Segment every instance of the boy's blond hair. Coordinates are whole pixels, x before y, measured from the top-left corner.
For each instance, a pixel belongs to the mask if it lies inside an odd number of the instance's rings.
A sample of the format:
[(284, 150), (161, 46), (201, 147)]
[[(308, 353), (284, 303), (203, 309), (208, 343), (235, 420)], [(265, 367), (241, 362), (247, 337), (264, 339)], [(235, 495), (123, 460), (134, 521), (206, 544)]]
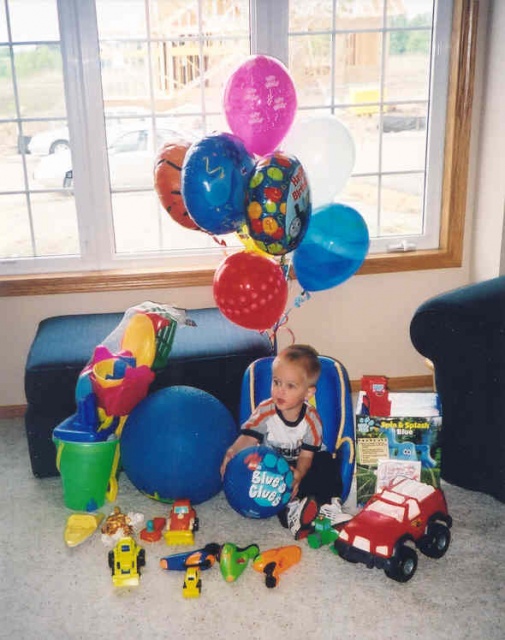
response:
[(285, 348), (278, 354), (277, 358), (284, 359), (289, 362), (300, 365), (304, 370), (307, 376), (308, 382), (310, 386), (315, 386), (319, 378), (321, 371), (321, 365), (318, 352), (312, 346), (301, 344), (294, 344)]

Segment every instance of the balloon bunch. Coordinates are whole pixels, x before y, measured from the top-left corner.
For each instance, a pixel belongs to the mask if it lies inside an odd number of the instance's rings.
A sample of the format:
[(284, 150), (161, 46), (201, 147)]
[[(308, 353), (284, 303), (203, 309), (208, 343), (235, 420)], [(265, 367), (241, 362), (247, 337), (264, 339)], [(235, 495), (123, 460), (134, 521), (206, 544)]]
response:
[[(289, 265), (285, 256), (291, 252), (297, 277), (304, 291), (318, 291), (335, 286), (349, 277), (359, 268), (368, 250), (368, 231), (360, 214), (350, 207), (329, 204), (348, 179), (354, 163), (354, 145), (348, 130), (334, 117), (322, 117), (292, 126), (297, 108), (296, 90), (288, 71), (280, 61), (266, 55), (253, 55), (246, 59), (229, 77), (223, 94), (223, 107), (231, 133), (214, 132), (195, 142), (185, 139), (170, 141), (159, 151), (154, 170), (155, 188), (163, 206), (176, 222), (187, 228), (217, 236), (235, 232), (244, 246), (243, 250), (226, 257), (215, 272), (213, 287), (215, 301), (222, 313), (236, 324), (250, 329), (261, 330), (275, 329), (284, 317), (288, 294)], [(320, 207), (313, 211), (312, 184)]]

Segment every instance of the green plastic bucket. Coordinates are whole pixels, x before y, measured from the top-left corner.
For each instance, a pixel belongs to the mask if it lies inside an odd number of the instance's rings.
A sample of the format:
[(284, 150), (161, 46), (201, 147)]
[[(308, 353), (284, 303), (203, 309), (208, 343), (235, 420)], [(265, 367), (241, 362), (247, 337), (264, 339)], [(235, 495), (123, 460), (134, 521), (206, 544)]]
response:
[(104, 505), (105, 500), (114, 501), (117, 495), (117, 481), (116, 477), (119, 460), (119, 439), (113, 439), (101, 442), (82, 442), (66, 441), (53, 438), (57, 451), (56, 464), (61, 476), (63, 488), (63, 494), (65, 506), (73, 510), (84, 511), (94, 511)]

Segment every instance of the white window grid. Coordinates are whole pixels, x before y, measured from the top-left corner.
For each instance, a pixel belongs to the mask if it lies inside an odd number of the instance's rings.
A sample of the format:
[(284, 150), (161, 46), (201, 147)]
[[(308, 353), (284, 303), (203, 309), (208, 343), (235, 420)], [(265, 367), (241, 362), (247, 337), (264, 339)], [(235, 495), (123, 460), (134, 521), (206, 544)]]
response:
[[(68, 112), (68, 125), (72, 142), (74, 173), (85, 176), (86, 180), (75, 180), (75, 197), (79, 223), (80, 256), (57, 256), (2, 260), (0, 264), (4, 274), (10, 273), (79, 270), (135, 266), (158, 267), (161, 259), (166, 260), (166, 253), (160, 250), (132, 256), (115, 254), (113, 216), (110, 187), (107, 172), (102, 169), (108, 164), (101, 78), (96, 67), (83, 62), (96, 59), (99, 45), (94, 2), (90, 0), (58, 0), (62, 55), (66, 78), (65, 88)], [(438, 246), (441, 200), (444, 129), (449, 67), (449, 37), (453, 2), (435, 2), (434, 26), (429, 107), (429, 134), (426, 151), (426, 165), (423, 234), (410, 238), (375, 238), (373, 251), (406, 250)], [(250, 0), (251, 53), (268, 53), (288, 64), (289, 60), (289, 0)], [(12, 41), (7, 20), (8, 44), (16, 109), (15, 122), (21, 137), (26, 122), (67, 121), (66, 116), (25, 118), (21, 114), (13, 54), (15, 46), (56, 43), (52, 40), (28, 41)], [(209, 239), (207, 247), (192, 250), (190, 256), (183, 250), (170, 252), (177, 264), (184, 260), (196, 265), (207, 264), (209, 252), (219, 259), (223, 250)], [(31, 189), (26, 164), (23, 160), (25, 190), (5, 191), (0, 187), (0, 196), (8, 194), (24, 197), (29, 217), (33, 247), (36, 242), (30, 207), (30, 194), (45, 191)], [(380, 115), (391, 102), (385, 99), (382, 85), (377, 105)], [(205, 111), (205, 93), (202, 85), (202, 116), (205, 127), (206, 118), (217, 114)], [(333, 97), (330, 108), (334, 113), (351, 105), (337, 102)], [(386, 24), (386, 4), (384, 4), (383, 26), (378, 31), (382, 34), (392, 30)], [(325, 109), (329, 105), (314, 105), (309, 108), (301, 107), (299, 111)], [(151, 68), (149, 78), (152, 103), (154, 91)], [(200, 43), (209, 37), (200, 31), (196, 39)], [(151, 109), (151, 125), (156, 126), (156, 111)], [(387, 173), (382, 171), (379, 163), (378, 185)], [(331, 29), (332, 38), (344, 31)], [(373, 174), (353, 174), (353, 177), (368, 177)], [(380, 187), (377, 216), (380, 222)], [(200, 12), (204, 1), (198, 0)], [(278, 37), (281, 32), (287, 33), (285, 38)], [(334, 11), (339, 0), (333, 0)], [(292, 31), (290, 36), (303, 35)], [(384, 66), (384, 47), (381, 61)], [(147, 38), (148, 49), (152, 41)], [(5, 8), (10, 0), (4, 0)]]

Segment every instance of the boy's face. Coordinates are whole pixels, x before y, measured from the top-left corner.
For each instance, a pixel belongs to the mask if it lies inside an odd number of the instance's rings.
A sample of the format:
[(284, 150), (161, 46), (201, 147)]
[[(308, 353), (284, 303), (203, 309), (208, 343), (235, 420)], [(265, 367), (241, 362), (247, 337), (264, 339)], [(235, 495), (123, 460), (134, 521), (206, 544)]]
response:
[[(271, 394), (274, 402), (279, 410), (284, 414), (291, 412), (295, 413), (299, 411), (304, 401), (312, 396), (315, 391), (315, 387), (309, 383), (305, 370), (301, 365), (289, 362), (281, 358), (275, 358), (273, 365)], [(296, 419), (297, 415), (292, 418), (288, 416), (288, 419)]]

